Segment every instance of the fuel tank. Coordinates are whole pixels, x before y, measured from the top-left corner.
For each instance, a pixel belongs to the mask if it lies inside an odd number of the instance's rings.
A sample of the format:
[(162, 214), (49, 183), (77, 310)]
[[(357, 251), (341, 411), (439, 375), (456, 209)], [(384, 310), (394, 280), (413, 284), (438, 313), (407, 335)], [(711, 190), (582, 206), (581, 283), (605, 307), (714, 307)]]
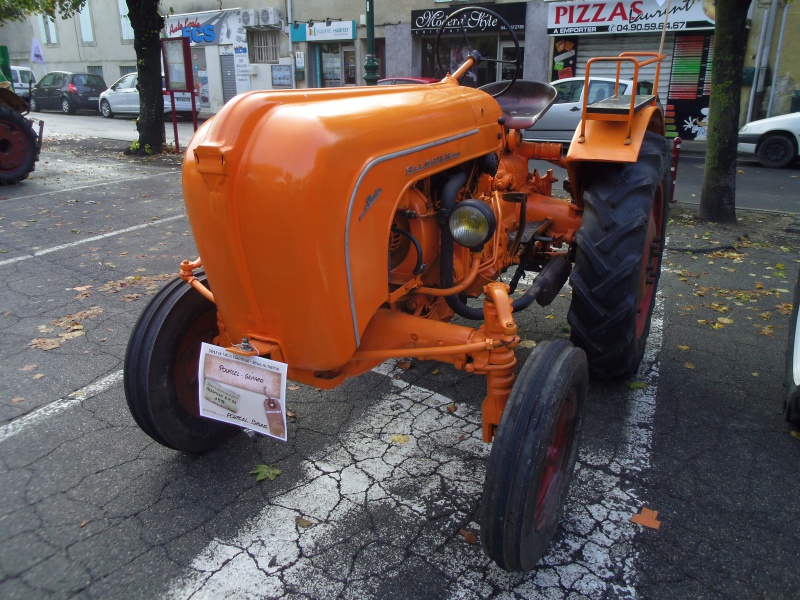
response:
[(235, 97), (196, 133), (186, 151), (183, 169), (184, 196), (191, 228), (225, 327), (232, 340), (255, 336), (277, 342), (294, 378), (303, 381), (302, 372), (334, 371), (350, 359), (375, 311), (388, 299), (388, 244), (393, 213), (404, 191), (418, 180), (502, 148), (501, 109), (487, 93), (448, 81), (427, 85), (251, 92)]

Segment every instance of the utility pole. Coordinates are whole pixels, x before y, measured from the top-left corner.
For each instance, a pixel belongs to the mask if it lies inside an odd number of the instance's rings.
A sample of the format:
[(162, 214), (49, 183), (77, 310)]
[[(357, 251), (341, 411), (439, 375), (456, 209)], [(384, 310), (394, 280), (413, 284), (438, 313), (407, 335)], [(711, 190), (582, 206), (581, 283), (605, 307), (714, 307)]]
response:
[(364, 78), (367, 85), (376, 85), (379, 78), (378, 74), (379, 66), (375, 58), (374, 21), (374, 0), (366, 0), (366, 22), (367, 44), (367, 52), (365, 64), (365, 74)]

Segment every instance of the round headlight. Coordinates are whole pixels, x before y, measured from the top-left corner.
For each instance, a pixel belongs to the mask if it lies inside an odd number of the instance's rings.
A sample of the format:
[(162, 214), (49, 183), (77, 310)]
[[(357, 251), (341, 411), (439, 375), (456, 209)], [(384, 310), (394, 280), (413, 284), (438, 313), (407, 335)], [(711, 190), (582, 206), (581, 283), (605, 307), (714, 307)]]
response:
[(494, 234), (496, 227), (496, 218), (491, 208), (483, 202), (473, 199), (469, 199), (458, 203), (451, 214), (448, 223), (450, 232), (454, 240), (461, 245), (474, 250), (479, 250)]

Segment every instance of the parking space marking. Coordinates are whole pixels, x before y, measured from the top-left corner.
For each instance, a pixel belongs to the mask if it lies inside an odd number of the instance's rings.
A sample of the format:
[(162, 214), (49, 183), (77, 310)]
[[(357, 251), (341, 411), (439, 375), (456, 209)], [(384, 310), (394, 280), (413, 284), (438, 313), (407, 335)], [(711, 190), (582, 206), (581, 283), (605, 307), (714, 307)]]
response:
[(53, 416), (87, 399), (92, 398), (122, 382), (123, 370), (120, 369), (72, 393), (65, 397), (50, 403), (10, 422), (0, 428), (0, 443), (29, 428), (34, 427), (40, 422)]
[[(70, 192), (97, 187), (113, 185), (114, 186), (131, 181), (142, 181), (142, 176), (126, 178), (112, 181), (114, 182), (105, 181), (79, 186), (71, 186), (68, 188)], [(9, 196), (3, 200), (21, 200), (39, 197), (54, 194), (64, 193), (65, 189), (61, 188), (52, 190), (37, 192), (39, 193), (20, 196)], [(180, 170), (175, 170), (151, 175), (147, 177), (159, 177), (167, 175), (173, 175), (180, 174)]]
[(183, 213), (182, 214), (159, 219), (155, 221), (130, 227), (120, 230), (114, 231), (69, 243), (60, 245), (37, 251), (32, 254), (17, 257), (0, 261), (0, 267), (34, 258), (63, 250), (69, 249), (80, 245), (124, 234), (180, 219), (185, 218), (187, 214)]

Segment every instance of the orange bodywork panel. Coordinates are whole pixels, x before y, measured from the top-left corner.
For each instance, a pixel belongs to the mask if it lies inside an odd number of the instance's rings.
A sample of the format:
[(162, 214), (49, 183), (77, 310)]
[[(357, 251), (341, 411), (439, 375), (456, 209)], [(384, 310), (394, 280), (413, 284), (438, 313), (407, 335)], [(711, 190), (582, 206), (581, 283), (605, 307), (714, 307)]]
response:
[(235, 342), (245, 336), (276, 343), (281, 352), (275, 357), (289, 364), (289, 376), (299, 381), (310, 381), (314, 372), (334, 372), (351, 360), (374, 313), (388, 300), (387, 253), (393, 214), (405, 191), (417, 180), (502, 148), (501, 109), (486, 93), (445, 81), (434, 85), (291, 91), (259, 91), (237, 96), (198, 131), (186, 151), (183, 175), (184, 194), (189, 221), (228, 337)]

